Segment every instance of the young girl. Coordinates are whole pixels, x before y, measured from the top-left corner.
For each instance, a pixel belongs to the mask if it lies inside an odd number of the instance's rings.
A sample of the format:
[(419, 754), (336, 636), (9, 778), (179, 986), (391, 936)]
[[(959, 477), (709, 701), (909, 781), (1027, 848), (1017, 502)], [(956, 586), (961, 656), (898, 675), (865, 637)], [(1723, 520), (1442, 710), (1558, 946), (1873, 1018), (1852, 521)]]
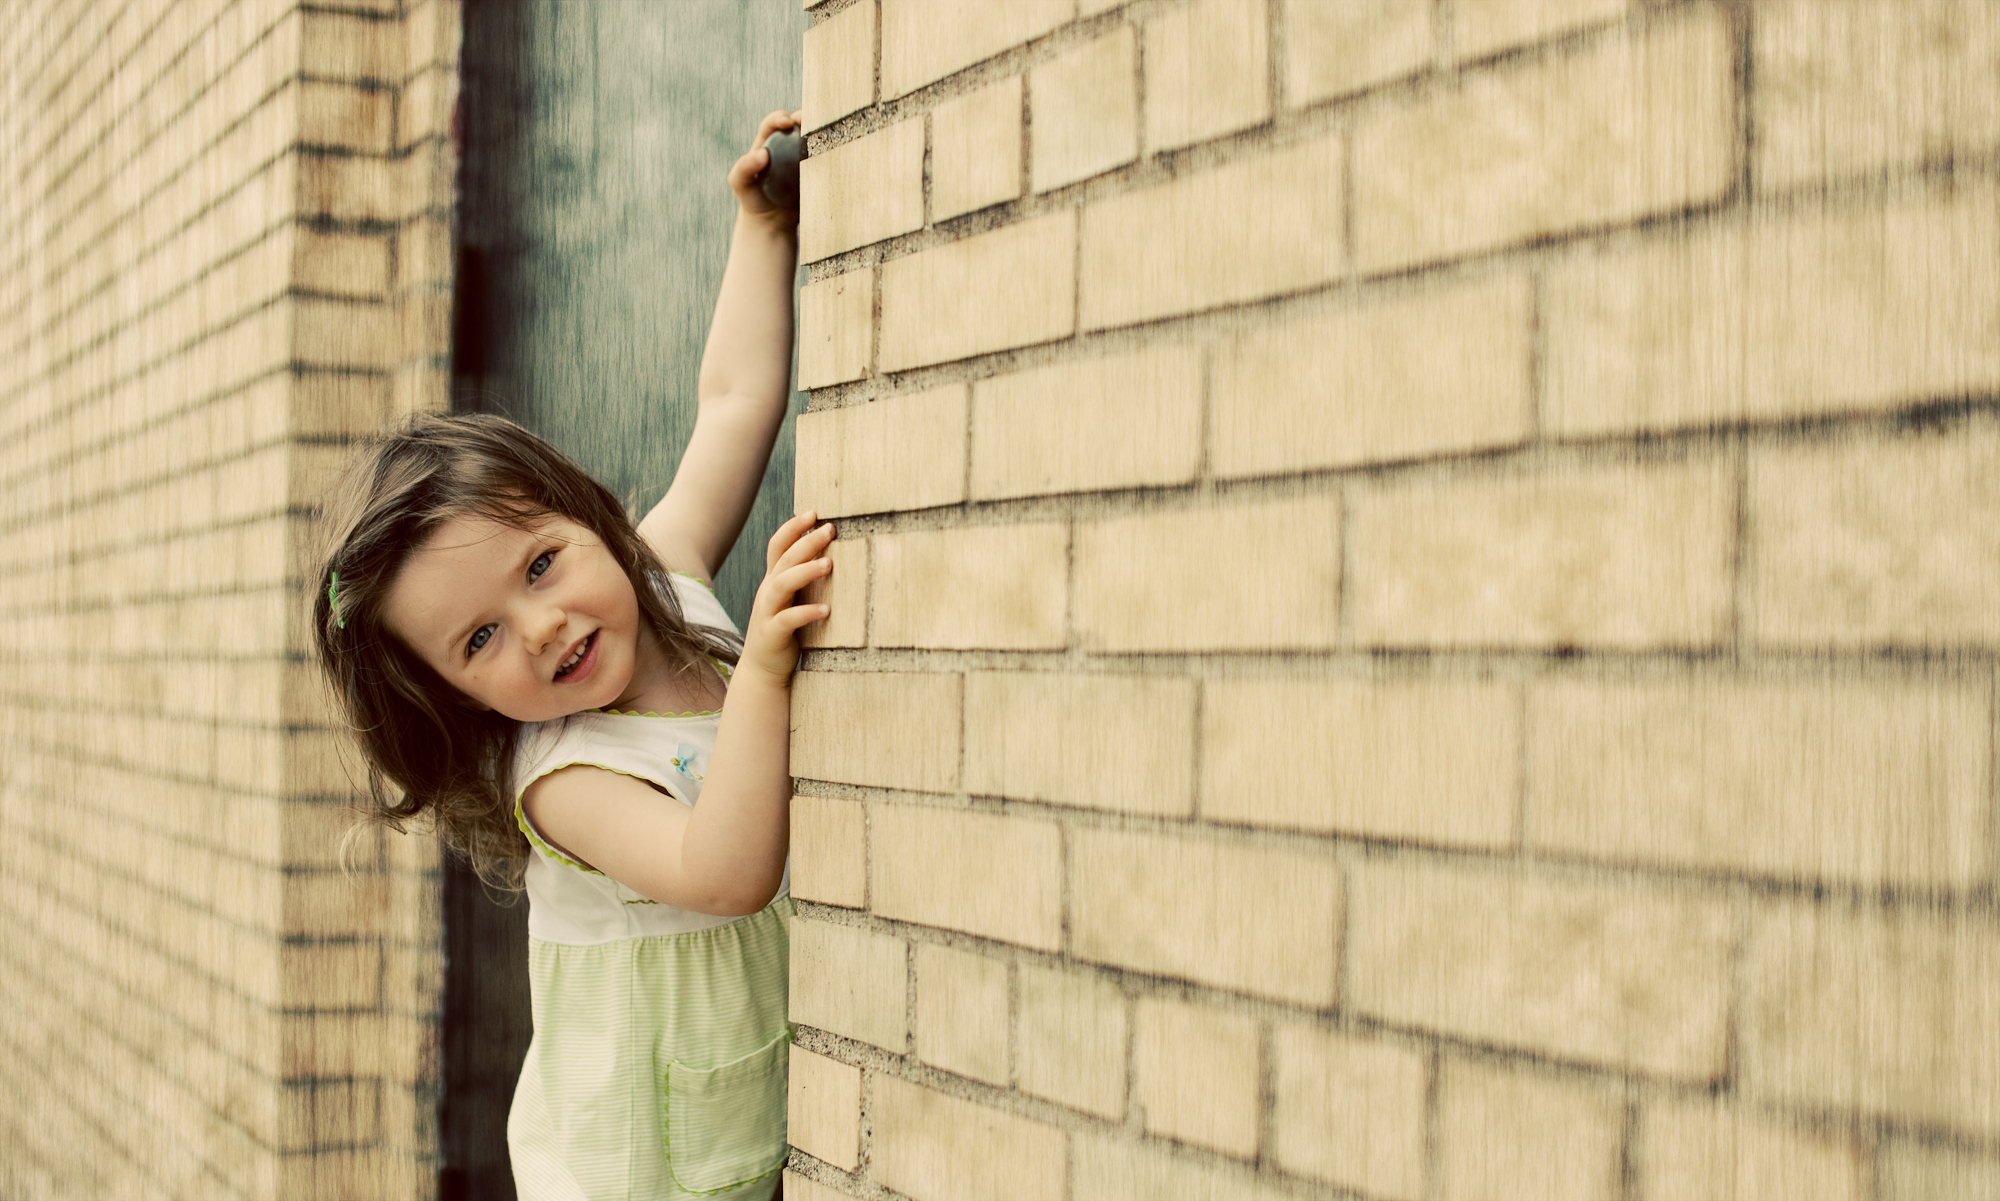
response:
[(314, 614), (318, 653), (370, 761), (370, 791), (390, 823), (428, 811), (485, 878), (527, 889), (534, 1034), (508, 1120), (509, 1154), (522, 1199), (770, 1198), (785, 1157), (789, 700), (798, 628), (827, 616), (826, 605), (793, 605), (795, 591), (828, 574), (832, 528), (801, 514), (770, 539), (766, 574), (741, 637), (708, 586), (741, 530), (786, 408), (789, 380), (796, 214), (772, 207), (759, 188), (771, 133), (798, 124), (792, 114), (772, 113), (728, 176), (740, 210), (700, 376), (698, 421), (668, 494), (636, 528), (613, 496), (541, 439), (496, 416), (422, 417), (374, 444), (335, 491), (333, 537)]

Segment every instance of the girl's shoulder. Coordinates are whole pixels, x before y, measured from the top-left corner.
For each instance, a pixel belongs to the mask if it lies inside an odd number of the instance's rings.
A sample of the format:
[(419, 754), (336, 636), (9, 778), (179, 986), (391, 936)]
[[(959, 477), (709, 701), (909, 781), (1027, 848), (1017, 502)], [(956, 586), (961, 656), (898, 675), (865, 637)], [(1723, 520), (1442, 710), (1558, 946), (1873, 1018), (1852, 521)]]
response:
[(691, 624), (724, 629), (740, 635), (740, 631), (721, 603), (711, 583), (681, 571), (670, 571), (667, 576), (668, 583), (674, 590), (684, 615)]

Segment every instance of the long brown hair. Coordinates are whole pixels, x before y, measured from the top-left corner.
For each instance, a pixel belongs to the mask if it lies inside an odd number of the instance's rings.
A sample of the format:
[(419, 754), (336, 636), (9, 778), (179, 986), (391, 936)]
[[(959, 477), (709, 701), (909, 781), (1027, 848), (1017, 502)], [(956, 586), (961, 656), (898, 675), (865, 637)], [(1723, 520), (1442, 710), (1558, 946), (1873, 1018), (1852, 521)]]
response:
[(742, 644), (727, 631), (688, 623), (663, 567), (616, 498), (555, 447), (514, 423), (493, 415), (419, 415), (367, 445), (348, 466), (327, 497), (327, 543), (319, 574), (313, 621), (318, 658), (367, 760), (369, 816), (395, 828), (428, 810), (451, 848), (466, 856), (482, 879), (502, 889), (518, 889), (530, 849), (513, 816), (511, 766), (520, 724), (494, 711), (483, 711), (439, 676), (386, 627), (380, 613), (389, 587), (412, 553), (442, 525), (460, 516), (479, 516), (523, 529), (556, 515), (592, 530), (631, 581), (643, 622), (655, 634), (667, 659), (693, 670), (709, 655), (734, 664)]

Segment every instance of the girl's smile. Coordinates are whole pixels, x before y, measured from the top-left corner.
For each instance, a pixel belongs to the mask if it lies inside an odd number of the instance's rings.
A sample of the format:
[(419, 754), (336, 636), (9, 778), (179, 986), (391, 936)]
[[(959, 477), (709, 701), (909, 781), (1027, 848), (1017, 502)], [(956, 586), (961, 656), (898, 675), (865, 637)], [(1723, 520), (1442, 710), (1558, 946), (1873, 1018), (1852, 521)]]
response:
[(659, 675), (650, 639), (639, 639), (639, 611), (629, 578), (590, 529), (553, 515), (528, 530), (469, 514), (448, 521), (408, 558), (384, 597), (383, 618), (388, 627), (449, 684), (477, 705), (520, 721), (542, 721), (594, 708), (621, 707)]

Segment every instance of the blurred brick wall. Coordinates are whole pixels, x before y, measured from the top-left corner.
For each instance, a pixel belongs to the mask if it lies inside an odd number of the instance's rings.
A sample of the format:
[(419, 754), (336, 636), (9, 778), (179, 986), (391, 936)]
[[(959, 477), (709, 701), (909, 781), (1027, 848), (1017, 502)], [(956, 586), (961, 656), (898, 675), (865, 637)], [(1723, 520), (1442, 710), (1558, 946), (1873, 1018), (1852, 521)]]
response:
[(1995, 911), (1995, 652), (2000, 636), (2000, 9), (1984, 0), (1369, 0), (824, 0), (807, 35), (802, 294), (797, 504), (839, 521), (831, 621), (797, 681), (793, 1125), (793, 1195), (946, 1198), (1977, 1198), (2000, 1193), (2000, 924)]
[(348, 438), (406, 409), (443, 405), (452, 161), (447, 135), (461, 18), (454, 1), (27, 0), (9, 5), (0, 41), (6, 91), (0, 101), (0, 521), (0, 989), (0, 1194), (9, 1197), (419, 1197), (435, 1191), (436, 858), (431, 840), (362, 834), (340, 862), (350, 786), (306, 651), (307, 552), (317, 491)]

